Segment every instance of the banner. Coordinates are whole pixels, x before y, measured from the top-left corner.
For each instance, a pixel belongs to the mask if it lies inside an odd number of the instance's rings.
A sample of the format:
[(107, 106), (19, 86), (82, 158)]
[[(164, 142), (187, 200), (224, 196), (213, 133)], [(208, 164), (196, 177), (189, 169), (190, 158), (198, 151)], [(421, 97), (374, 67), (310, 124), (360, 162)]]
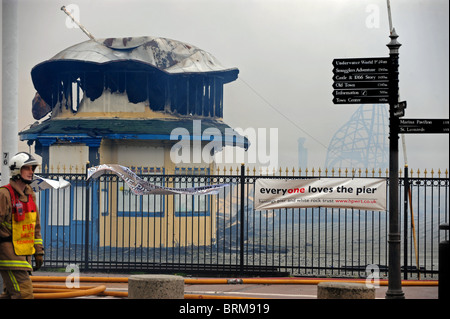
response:
[(52, 188), (55, 189), (62, 189), (70, 186), (70, 182), (66, 181), (60, 177), (59, 177), (58, 181), (44, 178), (37, 175), (35, 175), (33, 181), (30, 186), (31, 186), (34, 192), (38, 192), (44, 190)]
[(114, 173), (126, 182), (132, 192), (137, 195), (145, 195), (149, 194), (162, 195), (178, 194), (191, 195), (208, 195), (217, 194), (221, 189), (229, 185), (227, 184), (222, 184), (203, 186), (188, 188), (172, 188), (160, 186), (149, 183), (138, 176), (128, 168), (117, 164), (103, 164), (95, 167), (88, 168), (88, 174), (87, 181), (91, 178), (96, 178), (101, 175), (110, 172)]
[(303, 179), (276, 179), (258, 178), (255, 183), (255, 209), (260, 210), (284, 208), (328, 207), (335, 208), (349, 208), (367, 210), (373, 210), (386, 211), (386, 180), (373, 178), (337, 178)]

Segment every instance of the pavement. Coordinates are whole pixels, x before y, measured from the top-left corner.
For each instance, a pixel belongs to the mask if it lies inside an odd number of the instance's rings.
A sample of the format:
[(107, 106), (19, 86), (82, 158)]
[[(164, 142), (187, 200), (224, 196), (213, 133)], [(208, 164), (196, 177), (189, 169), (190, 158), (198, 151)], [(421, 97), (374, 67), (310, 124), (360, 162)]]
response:
[[(268, 299), (317, 299), (317, 285), (300, 284), (296, 285), (291, 284), (287, 285), (279, 284), (241, 284), (237, 285), (185, 285), (185, 294), (223, 295), (233, 297), (242, 297)], [(438, 299), (438, 286), (432, 287), (408, 287), (410, 286), (402, 288), (406, 299)], [(387, 288), (387, 286), (381, 286), (376, 289), (376, 299), (385, 299)]]
[[(233, 284), (185, 284), (185, 295), (200, 295), (206, 297), (217, 297), (221, 296), (228, 299), (234, 298), (239, 299), (253, 298), (260, 299), (317, 299), (317, 284), (243, 284), (239, 283)], [(401, 287), (406, 299), (438, 299), (438, 285), (420, 286), (408, 286)], [(128, 285), (126, 282), (80, 282), (80, 286), (85, 286), (106, 285), (106, 291), (113, 291), (128, 292)], [(45, 282), (46, 284), (59, 285), (65, 286), (65, 281), (68, 277), (73, 278), (72, 274), (61, 272), (50, 272), (38, 271), (33, 273), (33, 276), (48, 276), (49, 278), (54, 276), (67, 278), (61, 281), (51, 281)], [(132, 276), (128, 274), (81, 273), (79, 277), (118, 277), (122, 278)], [(382, 285), (376, 289), (376, 299), (385, 299), (388, 287)], [(110, 299), (123, 298), (125, 297), (103, 296), (87, 296), (76, 298), (95, 299)]]

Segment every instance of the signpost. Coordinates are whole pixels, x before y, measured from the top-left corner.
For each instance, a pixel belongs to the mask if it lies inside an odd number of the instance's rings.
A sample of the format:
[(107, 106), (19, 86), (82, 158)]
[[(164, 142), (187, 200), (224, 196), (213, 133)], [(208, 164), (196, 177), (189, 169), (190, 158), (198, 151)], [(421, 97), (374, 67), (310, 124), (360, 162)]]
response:
[(399, 126), (399, 133), (404, 134), (413, 134), (417, 133), (421, 134), (432, 133), (449, 133), (449, 119), (400, 119)]
[(340, 59), (333, 60), (333, 104), (350, 104), (383, 103), (389, 104), (389, 208), (389, 232), (388, 236), (389, 250), (389, 274), (388, 289), (386, 293), (386, 298), (395, 299), (404, 299), (401, 283), (400, 250), (401, 241), (399, 224), (398, 195), (398, 153), (399, 125), (400, 117), (404, 116), (404, 111), (406, 107), (406, 102), (399, 102), (398, 90), (399, 86), (398, 71), (399, 49), (401, 45), (397, 40), (398, 36), (393, 28), (388, 46), (389, 50), (389, 57)]
[(395, 105), (394, 106), (394, 111), (393, 115), (396, 117), (403, 117), (405, 115), (405, 111), (407, 104), (407, 102), (406, 101), (402, 101)]
[(399, 131), (399, 118), (398, 114), (399, 102), (399, 49), (401, 45), (397, 40), (398, 36), (393, 28), (390, 35), (391, 41), (386, 45), (389, 49), (389, 130), (389, 222), (388, 245), (388, 289), (386, 292), (386, 299), (405, 299), (403, 290), (402, 292), (401, 273), (401, 259), (400, 255), (401, 241), (399, 217), (399, 178), (398, 174), (399, 168), (398, 161), (399, 153), (398, 149)]
[(383, 58), (365, 58), (333, 59), (333, 78), (334, 82), (333, 101), (334, 104), (354, 104), (377, 103), (389, 103), (389, 58), (381, 57)]
[(357, 90), (334, 90), (333, 95), (334, 97), (333, 102), (335, 104), (355, 104), (378, 103), (388, 103), (388, 89), (377, 90), (375, 89), (361, 89)]
[(388, 242), (389, 246), (388, 267), (388, 289), (386, 293), (386, 299), (404, 299), (404, 294), (402, 290), (401, 277), (400, 251), (401, 241), (399, 219), (399, 202), (398, 189), (399, 185), (398, 166), (398, 144), (399, 134), (434, 133), (449, 134), (449, 119), (404, 119), (407, 101), (399, 101), (399, 62), (399, 49), (401, 45), (397, 40), (398, 36), (393, 28), (391, 28), (390, 41), (387, 45), (389, 49), (389, 57), (338, 59), (333, 60), (333, 104), (342, 104), (389, 103), (389, 224)]
[(333, 84), (333, 88), (338, 89), (370, 89), (383, 88), (387, 89), (388, 87), (388, 81), (380, 80), (382, 81), (335, 81)]

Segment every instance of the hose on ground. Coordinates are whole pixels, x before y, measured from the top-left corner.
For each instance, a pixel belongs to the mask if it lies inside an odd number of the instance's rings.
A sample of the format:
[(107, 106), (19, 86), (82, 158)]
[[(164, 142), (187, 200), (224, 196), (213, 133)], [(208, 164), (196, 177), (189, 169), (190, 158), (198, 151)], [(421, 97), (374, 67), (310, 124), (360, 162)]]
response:
[[(366, 280), (362, 279), (334, 278), (235, 278), (231, 279), (223, 278), (184, 278), (185, 284), (194, 284), (198, 285), (207, 284), (286, 284), (300, 284), (315, 285), (323, 282), (332, 281), (336, 281), (356, 283), (366, 283)], [(90, 282), (113, 283), (128, 283), (128, 277), (79, 277), (79, 282)], [(438, 280), (402, 280), (402, 286), (438, 286)], [(65, 282), (67, 277), (59, 276), (31, 276), (32, 282)], [(388, 286), (388, 280), (384, 279), (380, 279), (378, 283), (382, 286)]]
[(39, 290), (35, 292), (35, 288), (33, 286), (33, 294), (35, 299), (51, 299), (72, 298), (84, 296), (98, 295), (106, 290), (106, 285), (100, 285), (98, 286), (86, 289), (70, 288), (65, 291), (62, 289), (48, 289), (40, 288), (47, 292), (39, 292)]
[[(75, 288), (69, 288), (65, 286), (59, 285), (38, 284), (37, 282), (65, 282), (67, 279), (63, 276), (32, 276), (34, 299), (50, 299), (73, 298), (87, 296), (110, 296), (128, 298), (128, 292), (122, 291), (106, 291), (106, 286), (102, 284), (97, 286), (82, 286)], [(361, 279), (311, 278), (238, 278), (231, 279), (220, 278), (184, 278), (185, 284), (193, 285), (224, 284), (300, 284), (316, 285), (322, 282), (332, 281), (336, 281), (358, 283), (366, 283), (366, 281)], [(128, 283), (128, 277), (79, 277), (79, 282), (117, 283)], [(184, 299), (254, 299), (256, 298), (244, 297), (209, 295), (185, 294)], [(402, 280), (402, 286), (438, 286), (438, 280)], [(379, 280), (379, 283), (382, 287), (388, 285), (388, 280)]]

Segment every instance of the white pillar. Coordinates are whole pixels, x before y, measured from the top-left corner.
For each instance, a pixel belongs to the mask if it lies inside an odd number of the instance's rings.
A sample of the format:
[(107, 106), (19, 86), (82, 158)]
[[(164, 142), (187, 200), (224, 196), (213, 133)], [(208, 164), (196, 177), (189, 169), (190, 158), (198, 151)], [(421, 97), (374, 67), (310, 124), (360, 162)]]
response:
[(9, 170), (7, 160), (17, 153), (18, 147), (18, 29), (18, 18), (17, 9), (18, 5), (16, 0), (3, 0), (2, 3), (2, 149), (1, 185), (6, 185), (9, 181)]

